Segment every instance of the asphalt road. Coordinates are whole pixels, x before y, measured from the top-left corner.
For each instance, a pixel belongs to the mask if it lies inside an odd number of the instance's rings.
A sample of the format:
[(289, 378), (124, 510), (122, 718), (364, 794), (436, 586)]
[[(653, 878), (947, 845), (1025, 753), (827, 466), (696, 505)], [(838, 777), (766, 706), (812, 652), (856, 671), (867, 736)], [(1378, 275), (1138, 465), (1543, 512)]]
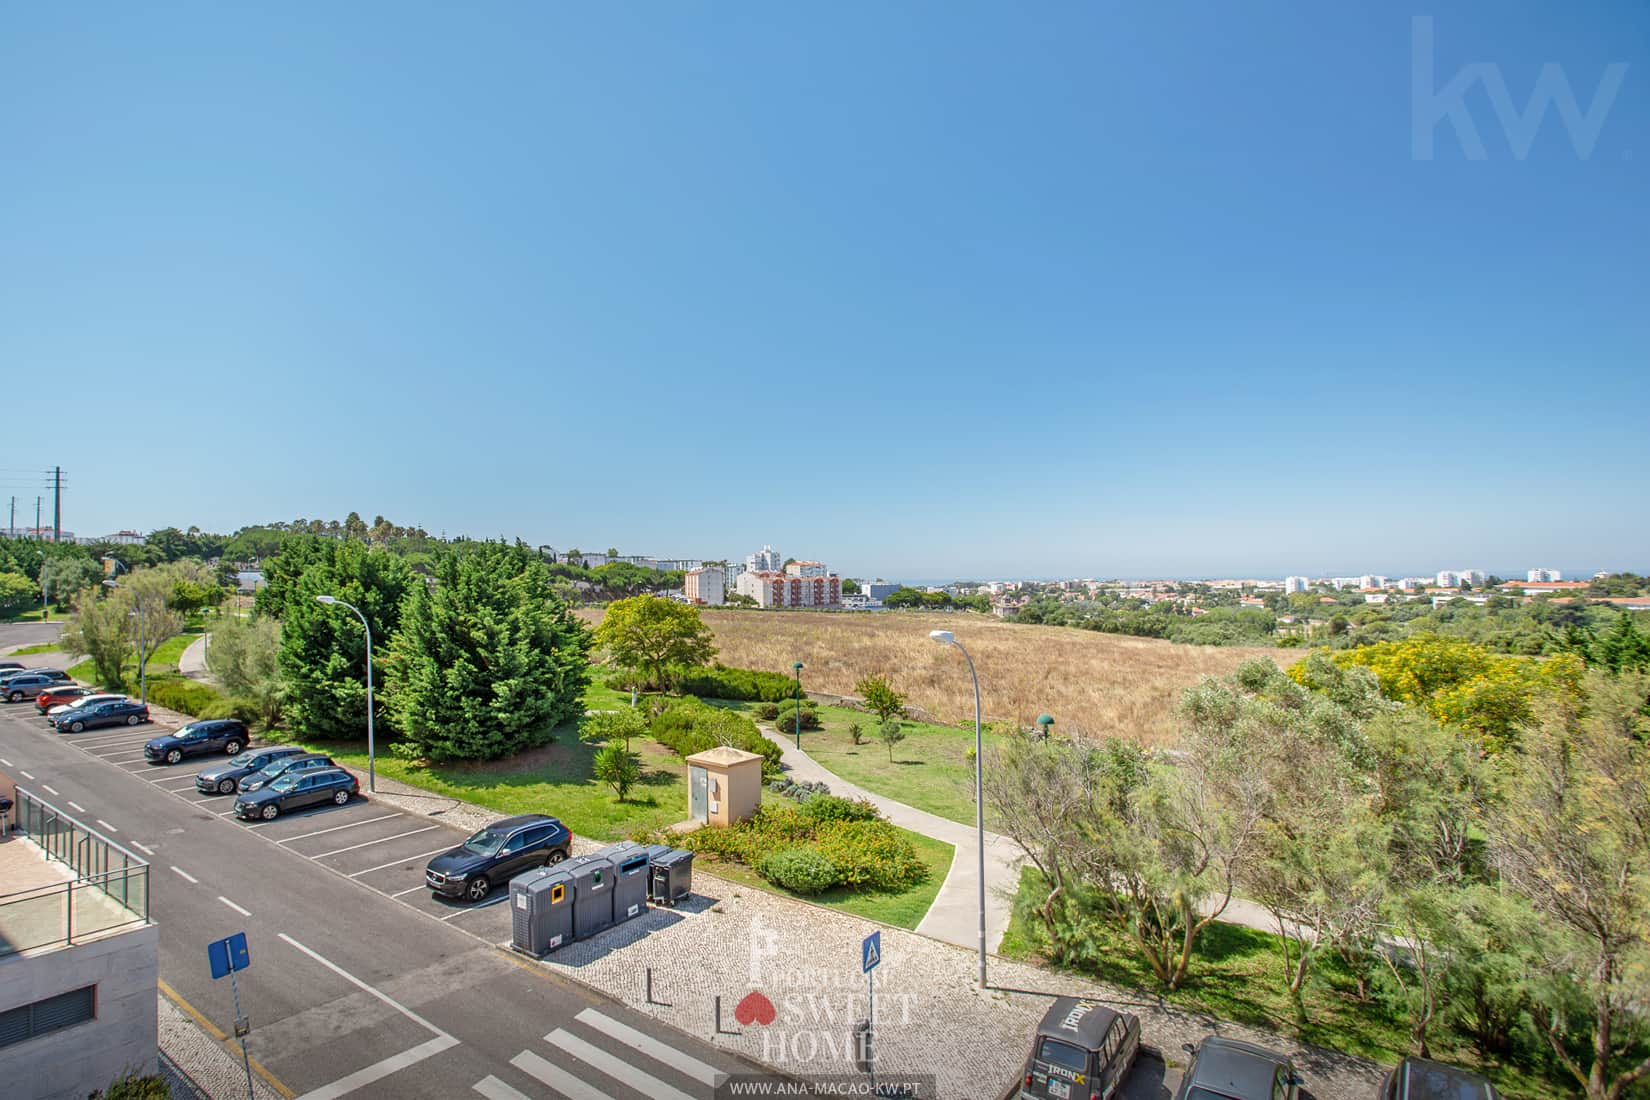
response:
[(30, 646), (55, 641), (63, 624), (57, 620), (48, 623), (28, 622), (0, 623), (0, 654), (12, 647)]
[(171, 769), (143, 764), (140, 746), (155, 726), (55, 735), (28, 703), (0, 706), (0, 770), (151, 861), (151, 913), (160, 929), (160, 974), (174, 997), (227, 1032), (233, 1017), (229, 983), (210, 979), (206, 943), (242, 930), (249, 935), (251, 966), (240, 978), (242, 1010), (253, 1022), (247, 1048), (268, 1080), (287, 1096), (436, 1097), (671, 1097), (710, 1097), (716, 1073), (750, 1073), (756, 1067), (550, 974), (496, 946), (509, 935), (502, 894), (479, 907), (437, 903), (419, 885), (425, 854), (456, 841), (457, 832), (364, 800), (250, 826), (230, 816), (232, 798), (196, 795), (190, 777), (220, 756), (191, 761)]

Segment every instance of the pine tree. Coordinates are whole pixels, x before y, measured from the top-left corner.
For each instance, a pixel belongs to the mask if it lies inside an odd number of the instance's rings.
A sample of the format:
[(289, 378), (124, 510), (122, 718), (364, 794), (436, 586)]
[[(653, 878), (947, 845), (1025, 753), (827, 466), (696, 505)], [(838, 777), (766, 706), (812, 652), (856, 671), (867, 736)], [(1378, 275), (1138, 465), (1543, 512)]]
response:
[(549, 572), (529, 550), (492, 543), (469, 543), (443, 552), (434, 563), (434, 586), (415, 585), (408, 597), (386, 668), (390, 711), (410, 750), (431, 761), (496, 758), (552, 741), (554, 728), (581, 715), (588, 679), (589, 632), (553, 592)]

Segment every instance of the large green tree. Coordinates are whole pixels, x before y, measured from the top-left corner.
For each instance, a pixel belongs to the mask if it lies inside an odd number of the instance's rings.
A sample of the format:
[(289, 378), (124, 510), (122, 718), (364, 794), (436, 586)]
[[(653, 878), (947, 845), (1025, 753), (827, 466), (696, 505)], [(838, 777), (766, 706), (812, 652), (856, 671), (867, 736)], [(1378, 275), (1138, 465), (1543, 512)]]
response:
[(246, 618), (227, 614), (218, 621), (207, 646), (207, 660), (210, 670), (231, 693), (254, 703), (266, 728), (275, 724), (279, 717), (285, 689), (279, 669), (280, 623), (269, 616)]
[(700, 667), (709, 663), (716, 653), (712, 632), (704, 623), (696, 607), (663, 597), (643, 595), (617, 601), (609, 606), (595, 633), (595, 641), (605, 648), (611, 660), (622, 667), (644, 673), (649, 686), (661, 689), (669, 686), (671, 670)]
[(552, 590), (548, 569), (527, 549), (491, 543), (471, 543), (443, 554), (436, 559), (434, 585), (413, 585), (386, 663), (388, 698), (392, 717), (410, 749), (429, 760), (492, 759), (550, 742), (555, 727), (582, 714), (588, 671), (589, 633)]
[(347, 607), (321, 605), (315, 597), (328, 594), (359, 608), (371, 626), (374, 652), (382, 654), (400, 620), (402, 604), (410, 590), (420, 583), (404, 561), (395, 555), (351, 540), (293, 539), (283, 549), (281, 599), (266, 604), (260, 592), (259, 609), (277, 614), (281, 622), (280, 670), (287, 686), (285, 714), (289, 724), (304, 735), (360, 739), (366, 733), (366, 641), (361, 623)]

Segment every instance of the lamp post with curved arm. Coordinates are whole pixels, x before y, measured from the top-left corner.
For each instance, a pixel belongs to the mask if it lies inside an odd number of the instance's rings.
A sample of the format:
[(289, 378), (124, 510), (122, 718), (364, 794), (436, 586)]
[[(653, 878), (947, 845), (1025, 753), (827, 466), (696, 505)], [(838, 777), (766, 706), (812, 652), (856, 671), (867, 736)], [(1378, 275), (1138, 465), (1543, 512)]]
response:
[(983, 815), (983, 756), (980, 690), (977, 674), (970, 655), (951, 631), (936, 630), (930, 632), (930, 638), (941, 644), (953, 646), (963, 653), (973, 681), (975, 704), (976, 823), (977, 841), (978, 907), (978, 985), (983, 990), (986, 986), (987, 972), (986, 896)]
[(341, 605), (355, 613), (362, 623), (366, 636), (367, 725), (369, 754), (369, 777), (368, 788), (369, 792), (375, 793), (375, 761), (373, 699), (372, 638), (369, 623), (360, 609), (347, 602), (330, 595), (316, 595), (317, 601), (325, 605)]

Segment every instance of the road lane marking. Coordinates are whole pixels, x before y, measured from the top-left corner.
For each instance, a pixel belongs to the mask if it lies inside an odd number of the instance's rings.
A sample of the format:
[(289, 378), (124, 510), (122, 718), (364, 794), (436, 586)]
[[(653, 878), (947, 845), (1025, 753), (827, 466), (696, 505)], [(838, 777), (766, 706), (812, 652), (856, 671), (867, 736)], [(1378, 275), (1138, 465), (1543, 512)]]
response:
[[(348, 877), (353, 879), (372, 872), (397, 866), (408, 861), (423, 859), (450, 850), (450, 846), (397, 860), (348, 874)], [(401, 896), (397, 894), (391, 896)], [(402, 891), (405, 893), (410, 891)]]
[(714, 1067), (696, 1059), (672, 1046), (591, 1008), (587, 1008), (576, 1016), (576, 1020), (638, 1051), (654, 1060), (669, 1066), (696, 1080), (713, 1087), (719, 1086), (727, 1075)]
[(624, 1084), (653, 1100), (693, 1100), (688, 1095), (672, 1087), (650, 1074), (564, 1030), (557, 1030), (546, 1037), (548, 1042), (575, 1058), (588, 1064), (607, 1076)]
[(387, 837), (357, 844), (321, 853), (306, 858), (316, 860), (422, 833), (442, 828), (437, 824), (400, 833)]
[(445, 1032), (434, 1038), (318, 1088), (302, 1094), (297, 1100), (336, 1100), (458, 1045), (460, 1041)]
[(276, 841), (277, 844), (285, 845), (307, 838), (354, 827), (378, 821), (390, 819), (401, 815), (397, 813), (391, 813), (343, 825), (335, 826), (306, 833), (297, 836)]
[(140, 843), (134, 841), (132, 842), (133, 846), (147, 855), (151, 856), (155, 855), (154, 850)]
[(102, 826), (113, 833), (119, 833), (119, 829), (106, 821), (102, 819), (96, 819), (96, 823)]
[(556, 1093), (571, 1100), (607, 1100), (607, 1094), (569, 1075), (565, 1068), (555, 1066), (534, 1052), (524, 1051), (511, 1060), (511, 1064), (537, 1079)]
[[(162, 994), (188, 1015), (231, 1054), (239, 1053), (232, 1044), (228, 1036), (172, 988), (163, 978), (157, 984)], [(255, 1058), (249, 1056), (247, 1060), (252, 1069), (270, 1085), (279, 1095), (287, 1100), (293, 1100), (295, 1093), (275, 1076)]]
[(0, 766), (4, 766), (9, 768), (14, 766), (11, 761), (0, 757)]
[(60, 793), (49, 785), (42, 783), (41, 785), (43, 790), (55, 797), (61, 797)]
[(438, 1036), (453, 1039), (451, 1035), (381, 991), (355, 976), (310, 948), (284, 933), (279, 933), (278, 938), (310, 957), (348, 982), (386, 1004)]
[(509, 899), (508, 892), (493, 899), (478, 905), (462, 909), (438, 918), (440, 921), (446, 922), (461, 916), (488, 908), (507, 902)]
[(36, 777), (28, 772), (20, 769), (19, 774), (26, 779), (33, 781)]
[(251, 917), (251, 912), (229, 899), (220, 895), (218, 900), (244, 917)]
[(85, 808), (73, 800), (69, 800), (67, 804), (73, 811), (80, 813), (85, 813), (87, 812)]
[(489, 1100), (529, 1100), (525, 1095), (494, 1076), (489, 1075), (472, 1086), (473, 1090)]
[(170, 869), (191, 884), (198, 884), (199, 880), (187, 872), (174, 865)]

